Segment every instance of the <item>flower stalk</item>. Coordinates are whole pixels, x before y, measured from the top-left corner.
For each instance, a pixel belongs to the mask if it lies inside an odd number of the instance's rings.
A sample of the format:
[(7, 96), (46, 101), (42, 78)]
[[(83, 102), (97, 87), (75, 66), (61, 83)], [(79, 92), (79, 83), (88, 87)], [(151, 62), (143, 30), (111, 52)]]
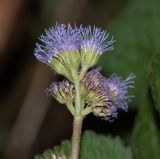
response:
[(80, 92), (80, 88), (79, 84), (80, 86), (79, 78), (78, 74), (75, 74), (75, 80), (74, 84), (75, 88), (75, 112), (76, 110), (75, 116), (80, 116), (81, 114), (81, 97)]
[(72, 142), (72, 146), (71, 159), (78, 159), (79, 155), (80, 145), (81, 131), (83, 121), (84, 117), (82, 116), (77, 117), (79, 116), (75, 117), (74, 116), (73, 127), (73, 131)]
[(80, 81), (78, 71), (75, 71), (74, 74), (74, 79), (75, 95), (75, 111), (73, 125), (73, 129), (72, 142), (72, 146), (71, 159), (78, 159), (79, 157), (80, 146), (81, 132), (82, 125), (84, 117), (81, 113), (82, 111), (83, 106), (81, 100), (80, 85)]

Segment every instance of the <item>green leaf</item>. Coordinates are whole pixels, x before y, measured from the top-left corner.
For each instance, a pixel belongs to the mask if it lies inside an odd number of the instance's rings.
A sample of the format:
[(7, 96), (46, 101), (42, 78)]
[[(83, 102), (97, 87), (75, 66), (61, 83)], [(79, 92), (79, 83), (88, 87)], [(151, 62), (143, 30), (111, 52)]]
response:
[(103, 135), (98, 135), (95, 133), (90, 131), (86, 131), (84, 134), (83, 139), (82, 137), (82, 142), (80, 155), (80, 159), (132, 159), (132, 155), (130, 151), (130, 149), (124, 147), (124, 146), (119, 138), (113, 138), (109, 136), (107, 137)]
[(61, 145), (55, 147), (54, 149), (56, 154), (62, 155), (65, 154), (67, 156), (69, 156), (71, 151), (71, 141), (67, 140), (63, 141), (62, 141)]
[(160, 53), (158, 53), (154, 55), (151, 61), (150, 72), (149, 76), (150, 78), (150, 83), (152, 96), (155, 103), (155, 105), (158, 111), (160, 111)]
[(130, 0), (123, 11), (121, 15), (120, 15), (113, 21), (109, 27), (110, 28), (109, 32), (114, 35), (116, 40), (114, 53), (107, 53), (102, 56), (100, 60), (100, 64), (104, 70), (104, 73), (107, 75), (112, 73), (116, 73), (121, 76), (125, 78), (132, 72), (136, 75), (135, 84), (135, 88), (129, 93), (135, 96), (131, 105), (138, 106), (141, 99), (141, 95), (143, 91), (147, 89), (148, 83), (148, 65), (153, 53), (157, 52), (160, 48), (159, 42), (160, 40), (160, 22), (159, 20), (160, 14), (159, 10), (160, 6), (160, 0)]
[[(122, 141), (117, 137), (118, 138), (113, 138), (109, 136), (107, 137), (103, 135), (98, 135), (95, 133), (91, 131), (86, 131), (83, 136), (82, 138), (80, 154), (80, 159), (132, 159), (132, 155), (130, 149), (123, 146)], [(54, 153), (52, 149), (52, 153), (59, 154), (60, 155), (64, 154), (67, 156), (69, 156), (71, 151), (71, 141), (63, 141), (61, 145), (55, 147), (54, 151)], [(37, 156), (37, 158), (35, 159), (46, 159), (41, 156)], [(47, 151), (50, 153), (51, 155), (51, 152)], [(45, 152), (43, 155), (44, 156)], [(49, 157), (48, 159), (50, 159)], [(41, 157), (43, 158), (40, 158)]]
[(153, 112), (151, 106), (151, 104), (149, 100), (148, 99), (147, 101), (145, 96), (144, 99), (142, 102), (140, 107), (139, 108), (139, 112), (137, 117), (133, 134), (132, 142), (133, 150), (135, 154), (136, 159), (159, 159), (159, 154), (160, 156), (159, 149), (160, 145), (158, 141), (158, 134), (156, 125), (154, 119)]

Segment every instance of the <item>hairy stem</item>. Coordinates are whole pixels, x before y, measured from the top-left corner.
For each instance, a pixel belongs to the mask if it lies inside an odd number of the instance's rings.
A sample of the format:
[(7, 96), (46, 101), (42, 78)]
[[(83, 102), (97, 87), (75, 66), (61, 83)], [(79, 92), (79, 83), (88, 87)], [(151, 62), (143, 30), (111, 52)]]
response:
[(81, 81), (82, 80), (87, 70), (87, 67), (83, 67), (81, 70), (79, 77)]
[(73, 76), (74, 78), (75, 94), (75, 112), (73, 116), (74, 116), (73, 127), (72, 145), (72, 148), (71, 159), (77, 159), (79, 158), (80, 144), (81, 132), (82, 124), (84, 116), (81, 113), (83, 106), (82, 102), (81, 101), (80, 85), (80, 81), (79, 76), (77, 72), (74, 72)]
[(85, 107), (87, 108), (83, 109), (82, 114), (83, 115), (85, 116), (91, 113), (92, 112), (92, 108), (90, 107)]
[(79, 155), (80, 144), (81, 132), (81, 131), (83, 120), (84, 119), (83, 116), (78, 116), (80, 117), (74, 117), (73, 128), (72, 144), (72, 148), (71, 159), (78, 159)]
[(66, 105), (68, 109), (71, 113), (74, 117), (75, 109), (72, 102), (67, 102)]
[(80, 116), (81, 110), (81, 99), (80, 88), (79, 84), (80, 85), (79, 79), (77, 74), (75, 77), (75, 83), (74, 81), (75, 89), (75, 109), (76, 113), (75, 116)]

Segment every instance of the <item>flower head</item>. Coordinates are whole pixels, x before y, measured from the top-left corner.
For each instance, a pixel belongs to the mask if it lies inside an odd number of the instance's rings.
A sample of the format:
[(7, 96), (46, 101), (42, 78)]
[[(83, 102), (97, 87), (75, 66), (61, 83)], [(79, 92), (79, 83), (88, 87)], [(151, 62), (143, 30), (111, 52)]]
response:
[(63, 24), (59, 24), (61, 25), (56, 24), (56, 26), (51, 28), (50, 29), (45, 31), (46, 34), (41, 36), (40, 39), (42, 43), (43, 44), (36, 44), (36, 48), (34, 52), (34, 54), (38, 60), (47, 64), (49, 64), (52, 57), (56, 57), (62, 52), (69, 51), (73, 51), (79, 49), (80, 37), (81, 28), (77, 28), (76, 25), (73, 29), (70, 24), (67, 25)]
[(98, 60), (100, 55), (105, 51), (108, 51), (113, 49), (113, 45), (114, 41), (113, 36), (109, 41), (108, 38), (109, 34), (99, 28), (95, 27), (94, 25), (93, 29), (91, 26), (84, 27), (81, 25), (80, 27), (74, 26), (72, 28), (70, 24), (67, 25), (63, 24), (57, 24), (53, 27), (45, 31), (45, 35), (40, 36), (40, 38), (39, 38), (41, 42), (39, 45), (37, 42), (34, 54), (38, 60), (48, 65), (58, 73), (66, 77), (71, 81), (73, 81), (73, 76), (74, 72), (72, 71), (79, 70), (81, 68), (83, 71), (82, 75), (84, 75), (87, 70), (92, 67), (96, 64)]
[(105, 80), (105, 77), (103, 77), (100, 71), (101, 71), (101, 68), (96, 68), (98, 69), (92, 69), (91, 71), (87, 72), (85, 76), (82, 80), (82, 82), (88, 90), (94, 90), (98, 92), (103, 88), (103, 84)]
[(66, 80), (62, 82), (53, 82), (48, 89), (45, 90), (47, 91), (45, 91), (47, 95), (51, 95), (58, 101), (62, 104), (66, 103), (73, 100), (74, 98), (74, 88), (73, 84), (72, 84)]
[(132, 80), (135, 76), (132, 74), (125, 80), (120, 79), (122, 78), (114, 74), (112, 75), (107, 79), (100, 74), (101, 69), (97, 68), (99, 69), (92, 69), (91, 71), (87, 72), (83, 79), (82, 78), (82, 83), (84, 87), (84, 98), (90, 107), (92, 107), (92, 110), (95, 115), (101, 117), (106, 120), (113, 121), (114, 118), (117, 118), (118, 110), (119, 109), (127, 110), (127, 105), (131, 97), (132, 96), (128, 96), (128, 88), (133, 88), (133, 85), (134, 81)]
[(105, 31), (100, 28), (94, 26), (93, 28), (90, 26), (88, 26), (84, 28), (82, 32), (81, 48), (85, 50), (91, 49), (92, 50), (97, 53), (102, 54), (103, 52), (113, 50), (113, 44), (115, 41), (113, 37), (112, 36), (110, 40), (108, 40), (109, 35), (110, 34), (105, 32), (107, 31)]
[(129, 96), (127, 95), (128, 93), (128, 88), (132, 88), (134, 87), (133, 85), (134, 83), (133, 78), (134, 78), (136, 77), (132, 74), (129, 75), (127, 79), (123, 80), (121, 79), (123, 78), (119, 77), (115, 74), (112, 75), (106, 80), (105, 85), (107, 88), (108, 90), (108, 87), (112, 95), (112, 98), (113, 104), (116, 108), (125, 110), (126, 112), (128, 107), (128, 102), (131, 100), (129, 99), (133, 96)]
[(110, 90), (106, 90), (106, 87), (104, 87), (105, 81), (106, 80), (105, 77), (102, 76), (100, 72), (102, 70), (100, 69), (93, 69), (87, 73), (86, 74), (82, 81), (82, 83), (84, 86), (85, 94), (84, 99), (85, 99), (87, 104), (91, 107), (94, 114), (95, 115), (106, 119), (109, 120), (112, 118), (115, 118), (117, 115), (117, 108), (113, 107), (112, 102), (112, 98)]

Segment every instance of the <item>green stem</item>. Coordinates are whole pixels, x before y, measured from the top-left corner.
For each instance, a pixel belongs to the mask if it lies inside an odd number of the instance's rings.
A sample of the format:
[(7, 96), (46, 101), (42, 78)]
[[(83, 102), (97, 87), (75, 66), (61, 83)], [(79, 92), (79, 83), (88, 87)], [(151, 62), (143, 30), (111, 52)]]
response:
[(82, 124), (84, 116), (82, 115), (81, 114), (81, 113), (83, 106), (81, 102), (80, 84), (80, 81), (79, 76), (77, 72), (73, 72), (74, 81), (75, 91), (75, 109), (73, 125), (73, 129), (72, 144), (72, 148), (71, 159), (78, 159), (79, 157), (80, 144), (81, 132)]
[(78, 75), (75, 77), (75, 83), (74, 81), (75, 89), (75, 109), (76, 113), (75, 116), (80, 116), (81, 110), (81, 97), (80, 92), (80, 88), (79, 84), (80, 86)]
[(72, 148), (71, 159), (78, 159), (79, 155), (80, 144), (81, 132), (81, 131), (83, 120), (84, 117), (82, 116), (78, 117), (74, 117), (73, 128), (72, 144)]
[(85, 116), (91, 113), (92, 112), (92, 108), (91, 107), (87, 107), (84, 109), (83, 110), (81, 114)]
[(82, 68), (79, 76), (80, 80), (82, 80), (87, 70), (87, 69), (88, 68), (83, 66)]
[(75, 109), (72, 102), (67, 102), (66, 105), (68, 109), (71, 113), (74, 117)]

